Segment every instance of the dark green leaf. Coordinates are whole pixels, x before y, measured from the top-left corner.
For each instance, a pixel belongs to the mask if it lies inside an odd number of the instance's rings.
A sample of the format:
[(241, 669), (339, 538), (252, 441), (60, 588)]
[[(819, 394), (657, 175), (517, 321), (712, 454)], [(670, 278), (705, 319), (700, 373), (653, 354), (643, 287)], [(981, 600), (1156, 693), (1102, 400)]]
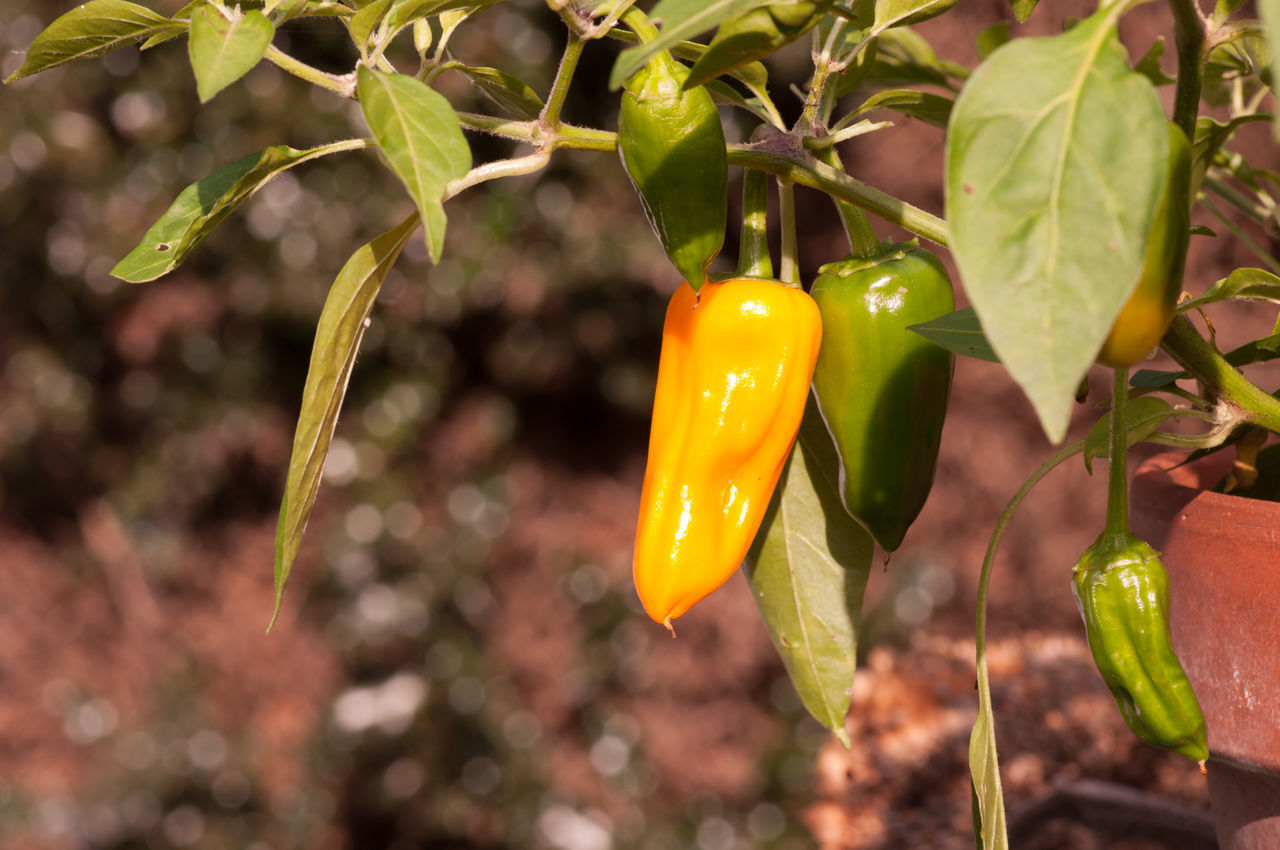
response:
[(1266, 270), (1254, 268), (1241, 268), (1233, 271), (1225, 278), (1218, 281), (1203, 295), (1181, 305), (1180, 310), (1192, 309), (1213, 303), (1229, 300), (1257, 300), (1280, 304), (1280, 278)]
[(498, 0), (396, 0), (387, 17), (392, 27), (398, 31), (418, 19), (448, 11), (465, 10), (469, 12), (479, 11), (495, 4)]
[(318, 322), (292, 450), (278, 524), (275, 548), (275, 619), (307, 523), (315, 501), (335, 427), (368, 318), (383, 281), (418, 224), (416, 214), (356, 251), (343, 267), (332, 286)]
[(887, 108), (918, 119), (934, 126), (945, 128), (954, 102), (949, 98), (940, 95), (909, 89), (892, 89), (879, 92), (873, 95), (856, 110), (854, 114), (859, 115), (877, 108)]
[(874, 549), (873, 538), (845, 512), (833, 484), (818, 470), (839, 468), (834, 448), (814, 404), (809, 401), (802, 430), (744, 566), (767, 627), (791, 679), (808, 711), (849, 747), (843, 722), (850, 703), (849, 693), (856, 664), (857, 628)]
[(1000, 21), (979, 33), (976, 39), (976, 47), (980, 60), (985, 60), (994, 50), (1011, 40), (1008, 21)]
[(1217, 237), (1217, 233), (1211, 228), (1205, 225), (1193, 225), (1190, 229), (1190, 234), (1215, 238)]
[(464, 176), (471, 167), (471, 153), (456, 115), (448, 100), (424, 83), (405, 75), (378, 72), (363, 66), (358, 71), (358, 93), (364, 116), (393, 171), (403, 181), (420, 212), (431, 257), (437, 262), (442, 253), (446, 222), (443, 206), (448, 181)]
[(270, 147), (241, 159), (186, 187), (167, 210), (146, 233), (139, 244), (111, 270), (111, 274), (127, 282), (140, 283), (156, 279), (179, 265), (222, 220), (258, 189), (282, 171), (312, 157), (328, 152), (325, 148), (302, 150), (280, 145)]
[(22, 65), (4, 81), (10, 83), (38, 72), (74, 61), (99, 56), (114, 50), (166, 32), (183, 33), (185, 26), (139, 5), (121, 0), (90, 0), (61, 16), (35, 38)]
[(1148, 51), (1138, 63), (1134, 66), (1134, 70), (1144, 75), (1156, 86), (1162, 86), (1174, 83), (1176, 79), (1163, 73), (1161, 63), (1166, 47), (1164, 37), (1157, 37)]
[(1197, 118), (1193, 150), (1192, 181), (1191, 188), (1193, 195), (1198, 191), (1205, 174), (1217, 155), (1228, 144), (1240, 127), (1253, 122), (1270, 120), (1270, 115), (1254, 113), (1237, 116), (1224, 122), (1206, 116)]
[(242, 77), (262, 59), (274, 36), (274, 26), (264, 14), (255, 10), (233, 14), (233, 20), (227, 20), (219, 10), (212, 6), (206, 5), (194, 10), (191, 17), (189, 47), (189, 57), (197, 82), (197, 89), (200, 100), (205, 103), (224, 88)]
[(974, 74), (953, 107), (948, 138), (947, 211), (952, 249), (965, 286), (995, 352), (1030, 399), (1049, 438), (1056, 443), (1064, 437), (1077, 386), (1139, 278), (1145, 256), (1147, 238), (1165, 182), (1169, 135), (1161, 102), (1149, 80), (1131, 71), (1115, 32), (1112, 6), (1060, 36), (1018, 39), (996, 51)]
[(489, 67), (457, 66), (456, 69), (468, 76), (480, 91), (506, 112), (522, 120), (534, 120), (539, 116), (543, 107), (543, 101), (533, 89), (517, 77), (504, 71)]
[(616, 90), (654, 55), (675, 45), (678, 41), (689, 38), (712, 28), (730, 18), (767, 4), (770, 0), (660, 0), (650, 14), (651, 19), (661, 26), (661, 34), (650, 42), (622, 51), (615, 62), (609, 78), (609, 89)]
[[(1128, 401), (1125, 412), (1126, 430), (1126, 445), (1130, 447), (1146, 439), (1174, 414), (1174, 408), (1165, 400), (1156, 396), (1144, 395)], [(1083, 460), (1087, 470), (1092, 474), (1092, 459), (1097, 458), (1108, 459), (1110, 454), (1109, 432), (1110, 428), (1110, 415), (1108, 411), (1094, 426), (1085, 440)]]
[(1159, 389), (1172, 386), (1179, 380), (1185, 377), (1185, 372), (1172, 372), (1141, 369), (1134, 372), (1130, 379), (1130, 385), (1136, 388), (1151, 389)]
[(942, 316), (929, 322), (910, 326), (906, 328), (924, 337), (945, 349), (961, 355), (991, 362), (1001, 362), (987, 340), (979, 320), (973, 308), (965, 307)]

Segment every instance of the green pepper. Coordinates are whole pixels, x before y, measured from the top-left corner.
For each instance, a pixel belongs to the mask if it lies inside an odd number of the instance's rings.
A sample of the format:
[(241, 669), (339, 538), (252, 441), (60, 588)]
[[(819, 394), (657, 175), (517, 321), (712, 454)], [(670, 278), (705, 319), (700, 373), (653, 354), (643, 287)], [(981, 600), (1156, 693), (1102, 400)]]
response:
[(654, 57), (625, 84), (618, 120), (618, 148), (624, 168), (641, 199), (647, 217), (672, 263), (693, 289), (698, 290), (705, 281), (708, 268), (723, 245), (727, 220), (727, 155), (725, 139), (718, 111), (709, 92), (703, 87), (681, 90), (689, 71), (664, 51)]
[(685, 84), (686, 88), (697, 86), (741, 65), (767, 57), (781, 47), (798, 38), (818, 23), (834, 3), (834, 0), (778, 0), (767, 5), (752, 9), (744, 14), (726, 21), (719, 26), (706, 51), (695, 63)]
[(1073, 592), (1083, 619), (1091, 653), (1127, 724), (1139, 739), (1201, 762), (1209, 757), (1205, 722), (1198, 700), (1171, 643), (1168, 622), (1168, 577), (1157, 552), (1132, 534), (1103, 534), (1081, 557), (1073, 572)]
[(1174, 123), (1169, 123), (1170, 147), (1167, 162), (1168, 171), (1166, 186), (1149, 234), (1142, 273), (1137, 286), (1117, 317), (1097, 357), (1099, 362), (1114, 367), (1129, 367), (1143, 360), (1158, 343), (1171, 322), (1180, 293), (1190, 232), (1190, 188), (1192, 151), (1185, 135)]
[(936, 318), (954, 310), (954, 291), (944, 268), (935, 256), (913, 243), (885, 244), (874, 258), (849, 257), (821, 268), (811, 293), (822, 315), (824, 340), (812, 384), (816, 400), (840, 457), (839, 490), (846, 509), (863, 524), (887, 553), (895, 550), (923, 506), (932, 485), (954, 367), (954, 355), (906, 328)]

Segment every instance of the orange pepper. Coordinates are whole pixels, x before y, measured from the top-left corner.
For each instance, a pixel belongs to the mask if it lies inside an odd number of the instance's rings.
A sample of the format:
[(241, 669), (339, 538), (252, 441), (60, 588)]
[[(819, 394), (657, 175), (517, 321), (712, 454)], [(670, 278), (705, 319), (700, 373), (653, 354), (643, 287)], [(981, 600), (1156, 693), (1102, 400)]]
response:
[(742, 561), (760, 525), (799, 429), (823, 330), (817, 306), (804, 291), (771, 280), (746, 278), (704, 284), (697, 294), (686, 282), (673, 294), (667, 310), (633, 564), (636, 588), (649, 616), (671, 629), (671, 621), (727, 581)]

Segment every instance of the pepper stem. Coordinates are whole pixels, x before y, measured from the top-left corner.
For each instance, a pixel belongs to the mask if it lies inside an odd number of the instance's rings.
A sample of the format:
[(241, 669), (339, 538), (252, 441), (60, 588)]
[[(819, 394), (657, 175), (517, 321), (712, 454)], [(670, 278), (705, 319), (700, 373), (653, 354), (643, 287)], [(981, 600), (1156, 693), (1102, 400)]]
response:
[[(880, 243), (865, 212), (860, 208), (846, 200), (833, 197), (832, 199), (836, 206), (850, 245), (851, 253), (854, 257), (867, 258), (875, 256), (879, 251)], [(842, 174), (845, 173), (842, 161), (834, 145), (826, 145), (814, 152), (816, 158)]]
[(1108, 538), (1131, 537), (1128, 513), (1127, 452), (1128, 448), (1126, 414), (1128, 390), (1128, 368), (1115, 368), (1114, 373), (1109, 434), (1109, 450), (1108, 495), (1104, 533)]
[(778, 183), (780, 204), (781, 254), (779, 273), (780, 281), (790, 286), (799, 287), (799, 281), (797, 256), (798, 252), (793, 184), (789, 181), (779, 179)]
[(773, 278), (773, 265), (769, 250), (767, 237), (768, 175), (758, 170), (745, 169), (743, 181), (742, 224), (737, 275), (747, 277)]

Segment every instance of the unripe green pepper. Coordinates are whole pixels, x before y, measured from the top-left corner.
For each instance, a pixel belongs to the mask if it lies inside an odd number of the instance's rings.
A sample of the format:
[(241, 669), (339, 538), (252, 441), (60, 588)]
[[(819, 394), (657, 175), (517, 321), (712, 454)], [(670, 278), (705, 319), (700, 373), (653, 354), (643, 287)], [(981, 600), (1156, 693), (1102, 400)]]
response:
[(720, 25), (706, 51), (693, 65), (686, 87), (697, 86), (744, 64), (767, 57), (781, 47), (798, 38), (818, 23), (834, 3), (834, 0), (778, 0), (751, 10)]
[(1205, 720), (1192, 687), (1172, 647), (1168, 624), (1168, 577), (1155, 549), (1130, 534), (1104, 534), (1082, 555), (1073, 572), (1073, 591), (1085, 625), (1089, 646), (1096, 665), (1131, 730), (1144, 742), (1172, 750), (1201, 763), (1208, 757)]
[(1123, 368), (1141, 362), (1158, 343), (1171, 322), (1180, 293), (1190, 230), (1190, 188), (1192, 153), (1186, 136), (1176, 124), (1169, 123), (1170, 148), (1167, 163), (1167, 184), (1149, 234), (1143, 269), (1139, 283), (1117, 317), (1097, 357), (1098, 361), (1106, 365)]
[(624, 85), (618, 123), (618, 147), (624, 168), (641, 199), (648, 220), (676, 269), (695, 291), (703, 285), (711, 262), (723, 246), (727, 217), (727, 154), (721, 120), (710, 93), (703, 87), (681, 90), (689, 71), (664, 51), (654, 57)]
[(863, 523), (887, 553), (896, 549), (924, 504), (932, 485), (954, 367), (954, 355), (906, 328), (911, 325), (930, 321), (954, 310), (954, 292), (945, 270), (937, 258), (914, 243), (886, 244), (874, 258), (848, 258), (822, 267), (811, 292), (822, 316), (824, 342), (818, 358), (813, 385), (815, 398), (840, 457), (839, 491), (846, 510)]

